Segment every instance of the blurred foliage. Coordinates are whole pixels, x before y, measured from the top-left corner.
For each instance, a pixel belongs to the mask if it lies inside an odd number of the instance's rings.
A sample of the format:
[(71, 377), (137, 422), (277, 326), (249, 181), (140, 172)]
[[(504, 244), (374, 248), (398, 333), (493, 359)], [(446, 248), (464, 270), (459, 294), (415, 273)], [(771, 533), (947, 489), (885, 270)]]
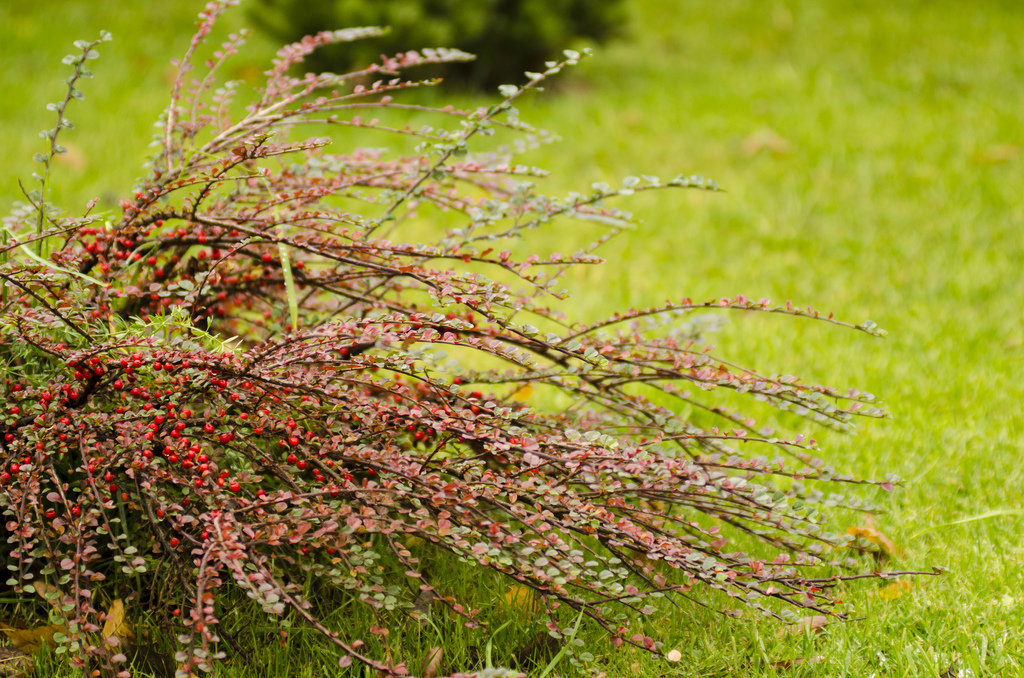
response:
[(470, 88), (493, 88), (500, 84), (519, 82), (526, 70), (542, 70), (544, 62), (580, 40), (602, 42), (620, 33), (627, 17), (623, 0), (396, 0), (259, 0), (250, 6), (250, 16), (254, 23), (278, 39), (291, 42), (321, 31), (354, 26), (382, 26), (390, 29), (384, 38), (329, 47), (311, 57), (309, 65), (317, 70), (341, 72), (364, 66), (384, 54), (434, 47), (458, 48), (476, 55), (473, 63), (452, 65), (429, 73), (443, 76), (447, 82)]

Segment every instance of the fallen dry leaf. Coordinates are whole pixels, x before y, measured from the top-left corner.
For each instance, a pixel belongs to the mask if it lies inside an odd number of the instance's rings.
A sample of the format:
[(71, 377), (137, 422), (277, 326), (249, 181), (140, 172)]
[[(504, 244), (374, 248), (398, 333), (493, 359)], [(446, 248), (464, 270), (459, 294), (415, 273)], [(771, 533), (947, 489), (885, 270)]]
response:
[(36, 581), (33, 585), (36, 592), (40, 597), (53, 607), (53, 609), (63, 616), (61, 608), (61, 602), (59, 596), (59, 592), (56, 586), (50, 585), (43, 581)]
[(34, 662), (32, 657), (20, 651), (10, 648), (0, 648), (0, 678), (26, 678), (34, 669)]
[(425, 617), (430, 616), (431, 605), (437, 597), (433, 590), (427, 589), (423, 589), (416, 597), (413, 604), (412, 612), (420, 618), (421, 623), (426, 623)]
[(913, 583), (908, 580), (899, 580), (891, 583), (879, 589), (876, 594), (880, 598), (887, 601), (891, 601), (896, 599), (913, 588)]
[(111, 604), (106, 614), (106, 619), (101, 634), (103, 638), (108, 638), (115, 637), (119, 640), (124, 641), (131, 641), (135, 639), (135, 634), (126, 619), (126, 611), (122, 599), (115, 599)]
[(899, 550), (894, 542), (869, 521), (865, 526), (848, 528), (847, 533), (856, 538), (862, 538), (869, 542), (878, 546), (880, 550), (878, 554), (880, 558), (891, 557), (899, 557)]
[(436, 678), (440, 672), (440, 668), (443, 655), (443, 649), (439, 647), (432, 647), (428, 653), (424, 661), (421, 673), (422, 678)]
[(32, 629), (17, 629), (9, 627), (0, 628), (5, 635), (10, 639), (15, 649), (30, 655), (35, 653), (43, 644), (52, 643), (54, 634), (65, 632), (65, 625), (51, 625)]
[(524, 402), (529, 399), (534, 392), (533, 386), (529, 384), (525, 384), (514, 392), (512, 393), (511, 398), (519, 402)]
[(523, 585), (515, 585), (508, 590), (503, 598), (506, 605), (516, 610), (531, 616), (538, 614), (544, 610), (543, 602), (535, 590)]
[(983, 166), (1000, 164), (1008, 161), (1020, 154), (1021, 150), (1019, 145), (1006, 143), (991, 145), (977, 151), (973, 156), (973, 160), (976, 165)]
[(790, 143), (776, 132), (770, 129), (762, 129), (752, 133), (742, 142), (741, 147), (744, 154), (749, 157), (757, 154), (763, 151), (767, 151), (773, 155), (786, 155), (791, 152)]
[(84, 153), (79, 147), (68, 141), (62, 139), (61, 143), (66, 149), (66, 153), (54, 155), (54, 163), (66, 166), (77, 172), (85, 170), (88, 166), (88, 161)]
[(830, 622), (830, 617), (823, 615), (804, 616), (799, 622), (787, 626), (781, 629), (777, 633), (779, 639), (789, 635), (796, 635), (808, 632), (815, 633), (820, 633)]

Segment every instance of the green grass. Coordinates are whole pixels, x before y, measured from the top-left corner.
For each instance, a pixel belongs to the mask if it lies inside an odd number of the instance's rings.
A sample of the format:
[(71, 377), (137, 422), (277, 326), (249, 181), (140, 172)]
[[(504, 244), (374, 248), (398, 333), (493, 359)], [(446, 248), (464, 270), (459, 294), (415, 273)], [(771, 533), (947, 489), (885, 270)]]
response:
[[(631, 41), (602, 49), (554, 94), (523, 106), (524, 117), (561, 134), (564, 142), (531, 154), (528, 161), (554, 170), (556, 187), (567, 189), (631, 174), (698, 173), (715, 178), (727, 194), (661, 193), (628, 203), (646, 222), (605, 249), (611, 263), (573, 278), (575, 313), (590, 317), (613, 308), (687, 296), (697, 299), (739, 294), (810, 304), (857, 323), (869, 317), (890, 331), (884, 341), (806, 321), (734, 314), (715, 341), (722, 353), (759, 368), (869, 390), (884, 398), (892, 417), (849, 436), (819, 435), (829, 461), (868, 477), (894, 471), (909, 482), (881, 499), (888, 508), (878, 525), (903, 548), (902, 568), (948, 567), (944, 577), (916, 579), (914, 589), (893, 601), (880, 600), (875, 583), (844, 587), (843, 597), (865, 617), (814, 636), (777, 637), (773, 623), (725, 619), (692, 607), (646, 623), (684, 659), (673, 665), (629, 651), (613, 653), (593, 630), (581, 631), (607, 675), (878, 676), (938, 675), (954, 662), (974, 676), (1024, 674), (1024, 610), (1022, 470), (1024, 302), (1024, 159), (1021, 127), (1024, 17), (1013, 3), (799, 1), (775, 2), (635, 0)], [(0, 171), (0, 198), (16, 199), (15, 177), (31, 173), (30, 154), (42, 149), (35, 132), (51, 123), (42, 106), (60, 97), (61, 59), (73, 39), (91, 37), (104, 27), (116, 35), (95, 66), (98, 78), (85, 84), (86, 101), (70, 112), (80, 131), (68, 135), (76, 160), (61, 170), (65, 205), (126, 191), (137, 171), (168, 85), (166, 59), (184, 48), (191, 13), (180, 3), (64, 2), (0, 6), (4, 32), (0, 140), (6, 161)], [(301, 637), (288, 647), (266, 650), (275, 675), (316, 675), (313, 647)], [(786, 153), (744, 151), (745, 142), (768, 129), (785, 141)], [(494, 657), (507, 657), (529, 637), (525, 630), (495, 638)], [(542, 244), (576, 248), (569, 223), (556, 233), (539, 235)], [(451, 657), (488, 642), (486, 634), (453, 638)], [(822, 658), (786, 669), (771, 663), (801, 657)], [(839, 515), (841, 529), (863, 518)], [(257, 54), (268, 54), (267, 42), (256, 40)]]

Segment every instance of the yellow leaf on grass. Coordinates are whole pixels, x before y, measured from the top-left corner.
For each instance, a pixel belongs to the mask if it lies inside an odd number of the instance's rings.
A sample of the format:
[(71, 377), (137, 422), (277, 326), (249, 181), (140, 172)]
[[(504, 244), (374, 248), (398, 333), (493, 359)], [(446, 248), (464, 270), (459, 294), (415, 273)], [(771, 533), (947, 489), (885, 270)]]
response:
[(887, 585), (878, 590), (876, 595), (880, 598), (887, 601), (891, 601), (896, 599), (913, 588), (913, 583), (908, 580), (898, 580)]
[(883, 554), (889, 556), (894, 556), (898, 554), (898, 550), (894, 542), (888, 537), (877, 529), (869, 527), (850, 527), (847, 531), (848, 534), (857, 538), (862, 538), (869, 542), (878, 546)]
[(108, 638), (115, 637), (121, 640), (134, 640), (135, 636), (133, 631), (126, 619), (126, 612), (124, 604), (121, 599), (115, 599), (111, 604), (106, 614), (106, 619), (101, 633), (103, 638)]
[(15, 649), (30, 655), (35, 653), (43, 644), (52, 643), (55, 634), (65, 632), (65, 625), (51, 625), (32, 629), (18, 629), (7, 627), (0, 629), (11, 641)]
[(512, 393), (511, 398), (519, 402), (526, 402), (534, 392), (533, 386), (529, 384), (525, 384), (514, 392)]
[(895, 543), (875, 526), (870, 523), (864, 526), (847, 528), (847, 533), (856, 538), (862, 538), (869, 542), (878, 546), (882, 556), (899, 557), (899, 550)]
[(532, 616), (540, 613), (544, 608), (543, 603), (536, 591), (524, 585), (515, 585), (508, 590), (504, 596), (504, 601), (506, 605), (516, 610)]

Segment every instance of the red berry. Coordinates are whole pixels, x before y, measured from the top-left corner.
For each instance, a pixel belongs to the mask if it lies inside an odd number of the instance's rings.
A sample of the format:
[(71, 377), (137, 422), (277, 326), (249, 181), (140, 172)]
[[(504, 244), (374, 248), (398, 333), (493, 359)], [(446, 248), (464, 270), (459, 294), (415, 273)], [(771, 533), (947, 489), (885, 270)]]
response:
[(234, 493), (238, 493), (241, 489), (241, 485), (237, 482), (232, 482), (229, 486), (230, 491)]
[(169, 541), (170, 546), (174, 548), (178, 546), (180, 542), (178, 538), (174, 537), (171, 537)]

